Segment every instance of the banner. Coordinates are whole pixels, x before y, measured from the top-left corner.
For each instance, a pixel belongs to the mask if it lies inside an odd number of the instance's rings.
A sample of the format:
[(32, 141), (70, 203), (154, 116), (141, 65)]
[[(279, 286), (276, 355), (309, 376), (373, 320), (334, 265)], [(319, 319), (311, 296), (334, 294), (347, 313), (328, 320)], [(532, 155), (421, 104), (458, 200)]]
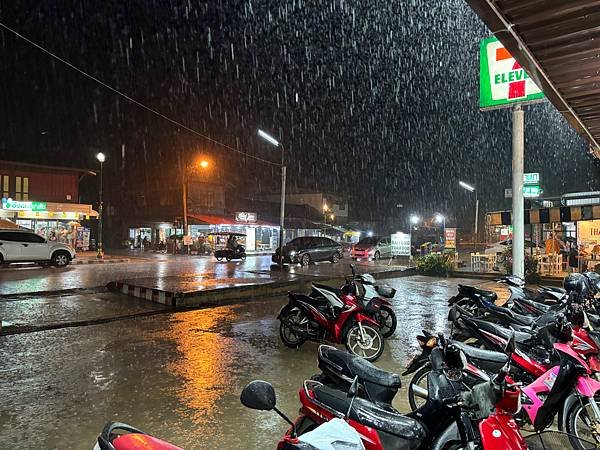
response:
[(391, 252), (392, 256), (411, 256), (411, 234), (398, 232), (391, 235)]
[(445, 228), (445, 237), (444, 241), (446, 250), (447, 249), (456, 249), (456, 228)]

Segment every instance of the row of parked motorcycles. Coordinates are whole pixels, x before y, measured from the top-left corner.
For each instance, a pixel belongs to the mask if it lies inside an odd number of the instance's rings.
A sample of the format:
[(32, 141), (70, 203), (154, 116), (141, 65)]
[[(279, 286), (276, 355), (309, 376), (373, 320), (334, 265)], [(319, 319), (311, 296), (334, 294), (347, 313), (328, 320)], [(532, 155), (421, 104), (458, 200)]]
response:
[[(275, 411), (291, 425), (278, 445), (277, 449), (446, 449), (504, 449), (513, 450), (557, 448), (592, 449), (600, 446), (600, 409), (596, 398), (600, 390), (600, 333), (594, 330), (600, 323), (600, 276), (594, 273), (568, 275), (561, 288), (541, 288), (536, 291), (528, 290), (520, 278), (506, 277), (500, 280), (509, 290), (509, 300), (502, 306), (498, 306), (496, 293), (472, 286), (458, 285), (458, 294), (449, 300), (450, 336), (425, 331), (416, 339), (422, 351), (409, 363), (403, 376), (412, 375), (407, 391), (411, 412), (403, 415), (391, 404), (401, 387), (401, 376), (379, 369), (360, 354), (361, 350), (345, 352), (328, 345), (321, 345), (318, 350), (318, 372), (299, 389), (300, 415), (292, 421), (277, 408), (275, 390), (266, 381), (253, 381), (242, 390), (241, 402), (251, 409)], [(101, 450), (129, 450), (144, 440), (147, 449), (173, 449), (177, 448), (124, 424), (110, 422), (99, 437), (97, 448)], [(353, 276), (337, 294), (358, 297), (365, 293), (359, 285), (375, 286), (374, 279), (361, 280), (353, 271)], [(327, 308), (302, 298), (305, 303), (325, 314)], [(290, 302), (282, 311), (295, 307), (290, 294)], [(373, 328), (382, 329), (377, 320), (364, 314), (377, 323)], [(308, 297), (319, 297), (314, 290)], [(347, 306), (336, 312), (341, 315)]]

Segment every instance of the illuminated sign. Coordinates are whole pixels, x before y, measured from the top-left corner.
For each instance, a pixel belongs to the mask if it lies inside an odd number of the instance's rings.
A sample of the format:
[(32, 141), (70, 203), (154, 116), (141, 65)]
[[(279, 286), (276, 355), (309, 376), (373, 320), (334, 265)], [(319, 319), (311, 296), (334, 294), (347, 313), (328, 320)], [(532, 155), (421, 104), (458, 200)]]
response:
[(46, 202), (15, 201), (11, 199), (2, 198), (2, 205), (3, 209), (10, 211), (46, 211), (47, 207)]
[(236, 222), (245, 223), (256, 223), (257, 221), (257, 213), (253, 212), (236, 212), (235, 215), (235, 220)]

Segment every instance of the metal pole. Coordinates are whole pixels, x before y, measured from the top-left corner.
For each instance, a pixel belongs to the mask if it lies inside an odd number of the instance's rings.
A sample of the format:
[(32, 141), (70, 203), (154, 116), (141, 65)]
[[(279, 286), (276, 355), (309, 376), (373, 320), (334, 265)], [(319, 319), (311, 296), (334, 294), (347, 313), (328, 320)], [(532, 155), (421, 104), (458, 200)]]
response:
[(512, 250), (513, 264), (513, 275), (524, 277), (525, 273), (524, 260), (524, 205), (523, 196), (524, 174), (524, 112), (519, 104), (513, 110), (512, 149), (512, 206), (513, 242)]
[(475, 190), (475, 197), (476, 201), (475, 214), (474, 234), (474, 239), (475, 243), (477, 242), (478, 238), (478, 223), (479, 203), (477, 191), (478, 190)]
[(185, 164), (183, 168), (182, 179), (182, 192), (183, 214), (183, 227), (184, 225), (183, 235), (186, 236), (188, 227), (187, 212), (187, 180), (186, 173), (187, 169)]
[[(281, 195), (280, 218), (280, 224), (279, 247), (279, 265), (282, 269), (283, 265), (283, 250), (284, 242), (283, 244), (284, 236), (284, 225), (285, 203), (286, 177), (286, 167), (283, 163), (283, 155), (282, 155), (281, 178)], [(282, 152), (283, 154), (283, 147)]]
[(97, 258), (103, 258), (103, 248), (102, 227), (103, 223), (102, 219), (103, 215), (103, 161), (100, 162), (101, 167), (100, 172), (100, 179), (99, 202), (99, 213), (98, 236), (98, 247)]

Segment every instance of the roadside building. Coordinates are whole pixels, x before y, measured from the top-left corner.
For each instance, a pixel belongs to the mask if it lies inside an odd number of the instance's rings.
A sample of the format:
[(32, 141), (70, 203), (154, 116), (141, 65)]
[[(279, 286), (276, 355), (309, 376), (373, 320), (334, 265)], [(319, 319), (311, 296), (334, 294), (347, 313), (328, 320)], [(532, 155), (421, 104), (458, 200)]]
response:
[(98, 214), (90, 204), (81, 203), (79, 189), (81, 180), (97, 173), (84, 169), (71, 168), (7, 161), (0, 161), (0, 190), (1, 196), (0, 219), (6, 219), (18, 225), (32, 230), (44, 238), (67, 243), (77, 250), (86, 250), (90, 248), (92, 228), (96, 228), (95, 224)]

